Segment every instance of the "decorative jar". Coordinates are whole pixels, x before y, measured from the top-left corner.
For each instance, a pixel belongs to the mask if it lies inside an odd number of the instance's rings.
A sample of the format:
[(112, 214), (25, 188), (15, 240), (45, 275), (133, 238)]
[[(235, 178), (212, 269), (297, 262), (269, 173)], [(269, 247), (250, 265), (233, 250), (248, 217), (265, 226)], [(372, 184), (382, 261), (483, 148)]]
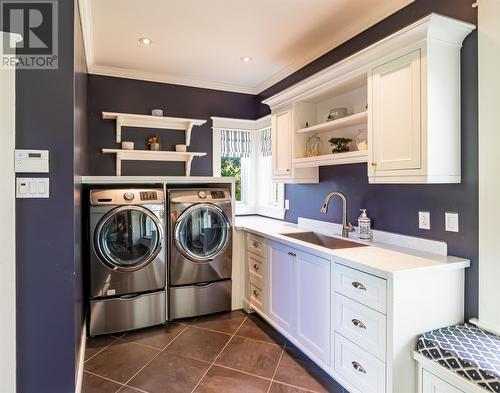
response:
[(321, 145), (321, 138), (316, 134), (315, 134), (309, 138), (308, 139), (306, 145), (306, 156), (309, 157), (313, 157), (318, 156), (320, 155)]

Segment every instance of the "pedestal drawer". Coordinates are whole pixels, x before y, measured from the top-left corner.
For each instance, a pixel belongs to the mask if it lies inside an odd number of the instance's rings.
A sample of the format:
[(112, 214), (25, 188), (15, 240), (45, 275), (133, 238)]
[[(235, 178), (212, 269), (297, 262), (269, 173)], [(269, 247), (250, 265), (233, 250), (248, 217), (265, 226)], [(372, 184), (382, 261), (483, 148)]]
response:
[(249, 273), (249, 280), (251, 284), (253, 284), (259, 288), (263, 288), (263, 278), (262, 274), (263, 270), (263, 259), (258, 257), (252, 253), (248, 252), (247, 257)]
[(265, 239), (261, 237), (251, 234), (247, 234), (247, 250), (263, 258), (265, 258), (266, 257), (265, 252)]
[(360, 347), (369, 352), (380, 360), (385, 362), (386, 350), (386, 316), (370, 308), (360, 304), (340, 294), (336, 293), (334, 303), (334, 315), (335, 331), (359, 345)]
[(335, 332), (335, 351), (334, 368), (337, 373), (348, 381), (363, 393), (381, 393), (385, 392), (385, 364), (367, 352), (363, 350), (339, 334)]
[(263, 309), (263, 297), (262, 290), (254, 285), (255, 284), (250, 284), (250, 302), (253, 307), (258, 309), (262, 311)]
[(386, 313), (386, 280), (336, 263), (333, 270), (335, 287), (335, 291), (354, 300), (355, 300), (384, 314)]

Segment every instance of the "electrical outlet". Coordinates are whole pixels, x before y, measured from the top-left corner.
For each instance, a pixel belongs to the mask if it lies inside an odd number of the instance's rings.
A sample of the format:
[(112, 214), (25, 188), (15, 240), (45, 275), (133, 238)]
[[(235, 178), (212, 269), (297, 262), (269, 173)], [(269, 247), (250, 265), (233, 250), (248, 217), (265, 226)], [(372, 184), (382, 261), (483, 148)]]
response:
[(459, 217), (458, 213), (450, 212), (445, 212), (445, 230), (451, 232), (459, 232)]
[(285, 210), (289, 210), (290, 206), (289, 204), (289, 200), (287, 198), (285, 201)]
[(422, 229), (430, 230), (430, 212), (419, 211), (419, 228)]

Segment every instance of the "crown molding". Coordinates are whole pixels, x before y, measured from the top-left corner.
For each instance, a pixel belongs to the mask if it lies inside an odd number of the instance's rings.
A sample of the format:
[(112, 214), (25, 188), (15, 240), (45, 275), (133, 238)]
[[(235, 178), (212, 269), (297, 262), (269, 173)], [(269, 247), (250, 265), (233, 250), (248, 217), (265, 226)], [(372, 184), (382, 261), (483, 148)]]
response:
[(92, 74), (118, 77), (156, 82), (180, 85), (201, 88), (249, 94), (255, 94), (255, 88), (243, 86), (224, 83), (205, 81), (181, 77), (164, 73), (158, 73), (121, 68), (98, 65), (93, 64), (93, 65), (89, 67), (89, 73)]
[(96, 63), (95, 59), (91, 0), (78, 0), (83, 38), (88, 70), (90, 74), (110, 76), (172, 84), (255, 95), (259, 94), (302, 68), (316, 59), (387, 17), (416, 0), (407, 0), (402, 3), (388, 1), (386, 8), (383, 12), (370, 14), (367, 18), (354, 21), (347, 30), (334, 35), (327, 43), (304, 55), (268, 79), (255, 86), (249, 86), (194, 79), (170, 74), (145, 71), (102, 65)]
[(92, 14), (91, 4), (91, 0), (78, 0), (78, 4), (80, 17), (80, 21), (85, 55), (87, 67), (88, 72), (90, 72), (91, 67), (94, 63), (93, 33)]
[(221, 129), (241, 130), (252, 131), (259, 131), (263, 129), (267, 128), (271, 126), (271, 115), (267, 115), (255, 120), (240, 119), (234, 118), (217, 117), (211, 116), (212, 124), (212, 129), (220, 130)]

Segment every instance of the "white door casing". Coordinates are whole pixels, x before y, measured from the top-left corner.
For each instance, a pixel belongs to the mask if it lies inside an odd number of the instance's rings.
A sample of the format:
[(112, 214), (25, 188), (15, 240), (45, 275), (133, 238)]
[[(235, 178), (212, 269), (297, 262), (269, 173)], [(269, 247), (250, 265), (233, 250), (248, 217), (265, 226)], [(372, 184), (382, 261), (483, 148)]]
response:
[[(15, 252), (16, 247), (15, 238), (15, 184), (14, 161), (15, 137), (15, 69), (8, 69), (2, 68), (0, 72), (0, 134), (2, 138), (0, 145), (0, 177), (2, 184), (2, 191), (0, 195), (0, 217), (2, 217), (2, 224), (0, 228), (0, 236), (2, 240), (2, 253), (0, 253), (0, 266), (2, 273), (0, 277), (0, 285), (2, 292), (0, 299), (0, 315), (2, 315), (2, 322), (0, 326), (0, 345), (2, 352), (0, 359), (0, 391), (11, 392), (16, 392), (16, 287), (15, 283), (16, 277)], [(0, 40), (4, 41), (4, 35), (9, 33), (0, 32)], [(12, 35), (13, 39), (20, 40), (20, 36)]]

